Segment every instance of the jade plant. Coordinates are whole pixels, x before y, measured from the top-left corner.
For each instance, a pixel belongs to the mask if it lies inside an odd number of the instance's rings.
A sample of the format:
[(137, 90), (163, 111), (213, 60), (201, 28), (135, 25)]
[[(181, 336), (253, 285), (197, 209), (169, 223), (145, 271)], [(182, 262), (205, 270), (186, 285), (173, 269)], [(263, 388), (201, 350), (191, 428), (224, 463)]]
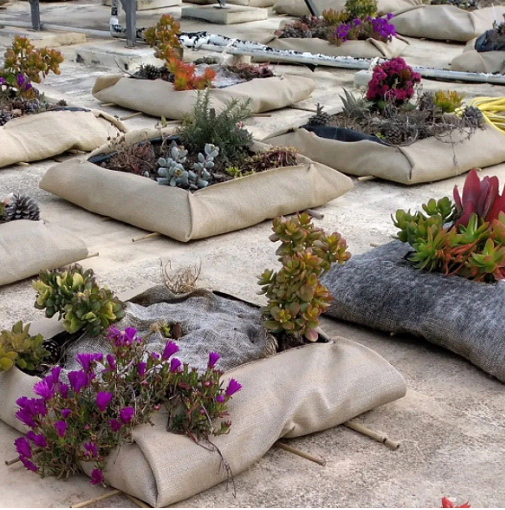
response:
[(494, 176), (480, 179), (473, 168), (466, 178), (462, 195), (454, 188), (454, 202), (447, 197), (438, 200), (432, 199), (422, 207), (424, 212), (410, 213), (410, 211), (398, 210), (393, 218), (394, 225), (399, 228), (398, 239), (411, 245), (414, 251), (410, 254), (409, 259), (416, 268), (430, 271), (441, 272), (447, 275), (458, 275), (472, 280), (492, 283), (505, 278), (505, 188), (500, 196), (498, 178)]
[(80, 265), (76, 264), (67, 269), (49, 270), (41, 271), (38, 280), (32, 282), (32, 286), (37, 292), (34, 308), (45, 309), (45, 315), (49, 318), (57, 314), (59, 320), (63, 317), (63, 326), (67, 332), (74, 333), (81, 330), (92, 336), (96, 336), (111, 324), (121, 319), (124, 315), (123, 305), (107, 287), (100, 287), (97, 283), (92, 269), (84, 270)]
[(9, 370), (14, 365), (23, 370), (32, 371), (50, 354), (43, 346), (43, 336), (39, 334), (33, 335), (29, 334), (30, 324), (25, 325), (20, 321), (13, 325), (11, 330), (4, 330), (0, 332), (0, 372)]
[(273, 233), (270, 238), (273, 242), (281, 241), (276, 253), (282, 266), (278, 272), (267, 268), (259, 278), (258, 283), (261, 287), (259, 294), (265, 294), (268, 300), (268, 304), (260, 309), (265, 320), (265, 327), (282, 342), (285, 337), (290, 338), (285, 344), (296, 345), (308, 341), (315, 342), (318, 338), (318, 332), (319, 316), (326, 311), (332, 299), (329, 291), (318, 279), (328, 271), (334, 262), (344, 264), (350, 257), (345, 240), (336, 232), (328, 234), (313, 225), (307, 212), (291, 218), (278, 217), (273, 220)]
[(150, 419), (162, 406), (168, 410), (168, 431), (185, 434), (197, 442), (204, 441), (211, 450), (210, 437), (227, 433), (232, 425), (227, 418), (227, 404), (231, 397), (241, 389), (241, 384), (232, 378), (225, 387), (220, 378), (223, 372), (214, 367), (221, 356), (211, 351), (205, 372), (198, 372), (173, 356), (179, 349), (174, 340), (168, 340), (161, 354), (150, 352), (146, 347), (148, 337), (141, 338), (133, 327), (121, 331), (112, 327), (107, 332), (109, 354), (95, 353), (81, 353), (75, 357), (81, 368), (63, 375), (61, 367), (54, 367), (47, 376), (34, 384), (35, 398), (21, 397), (16, 402), (19, 407), (16, 417), (30, 430), (16, 440), (15, 444), (20, 460), (27, 469), (45, 476), (66, 477), (82, 469), (82, 463), (92, 463), (91, 483), (97, 485), (105, 483), (103, 471), (107, 456), (114, 448), (132, 442), (132, 430), (136, 425), (150, 423)]

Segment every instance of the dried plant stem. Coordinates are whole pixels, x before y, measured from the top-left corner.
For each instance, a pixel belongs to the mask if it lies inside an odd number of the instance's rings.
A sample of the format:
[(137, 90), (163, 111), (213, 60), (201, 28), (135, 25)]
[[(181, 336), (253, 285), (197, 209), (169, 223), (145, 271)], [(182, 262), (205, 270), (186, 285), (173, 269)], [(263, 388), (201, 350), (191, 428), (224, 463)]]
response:
[(112, 497), (121, 493), (121, 491), (117, 489), (115, 489), (103, 495), (102, 495), (70, 506), (70, 508), (83, 508), (89, 505), (102, 500)]
[(156, 232), (152, 232), (152, 233), (136, 238), (132, 238), (132, 242), (138, 242), (147, 239), (155, 237), (162, 235)]
[(314, 456), (310, 454), (293, 447), (280, 442), (276, 442), (275, 444), (284, 450), (314, 462), (320, 465), (325, 466), (327, 462), (325, 460)]
[(143, 112), (137, 112), (130, 114), (120, 118), (121, 121), (127, 120), (135, 117), (143, 115)]
[(393, 450), (397, 450), (401, 444), (399, 442), (391, 440), (385, 435), (374, 431), (358, 423), (351, 421), (346, 421), (343, 425), (353, 430), (369, 437), (374, 440), (383, 444)]

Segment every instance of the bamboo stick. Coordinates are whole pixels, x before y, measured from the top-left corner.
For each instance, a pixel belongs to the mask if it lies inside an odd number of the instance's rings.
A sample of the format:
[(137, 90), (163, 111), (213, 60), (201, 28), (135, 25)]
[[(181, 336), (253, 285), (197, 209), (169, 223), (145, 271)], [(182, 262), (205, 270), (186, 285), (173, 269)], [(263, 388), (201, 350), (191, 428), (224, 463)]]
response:
[(85, 151), (84, 151), (77, 149), (69, 149), (68, 152), (74, 154), (85, 154)]
[(120, 118), (121, 121), (127, 120), (135, 117), (143, 115), (143, 112), (135, 112), (135, 113), (128, 115), (125, 116)]
[(88, 259), (91, 258), (98, 256), (99, 256), (99, 252), (95, 252), (93, 253), (87, 255), (89, 256), (87, 256), (83, 259), (82, 260)]
[(30, 166), (30, 163), (22, 161), (21, 161), (17, 163), (17, 165), (22, 166)]
[(132, 242), (138, 242), (149, 238), (156, 237), (162, 235), (157, 232), (152, 232), (152, 233), (136, 238), (132, 238)]
[(116, 104), (112, 102), (108, 102), (110, 103), (103, 103), (99, 106), (102, 107), (111, 107), (116, 106)]
[(314, 456), (310, 454), (293, 447), (280, 442), (276, 442), (275, 444), (284, 450), (314, 462), (322, 466), (326, 466), (326, 461), (323, 459)]
[(390, 439), (385, 435), (374, 431), (368, 428), (361, 424), (351, 421), (346, 421), (343, 425), (353, 430), (369, 437), (374, 440), (383, 444), (393, 450), (397, 450), (400, 446), (400, 442), (394, 441)]
[(357, 181), (364, 181), (375, 180), (376, 178), (375, 176), (371, 175), (365, 175), (367, 176), (362, 176), (358, 177)]
[(372, 247), (378, 247), (383, 245), (380, 243), (371, 242), (370, 245)]
[(151, 506), (137, 498), (128, 494), (124, 493), (127, 498), (132, 502), (138, 506), (142, 508), (152, 508)]
[(117, 489), (113, 490), (100, 496), (72, 505), (70, 505), (70, 508), (83, 508), (89, 505), (102, 500), (110, 498), (121, 493), (121, 491)]
[(308, 215), (312, 217), (320, 220), (324, 218), (324, 214), (321, 213), (312, 209), (306, 209), (305, 211)]

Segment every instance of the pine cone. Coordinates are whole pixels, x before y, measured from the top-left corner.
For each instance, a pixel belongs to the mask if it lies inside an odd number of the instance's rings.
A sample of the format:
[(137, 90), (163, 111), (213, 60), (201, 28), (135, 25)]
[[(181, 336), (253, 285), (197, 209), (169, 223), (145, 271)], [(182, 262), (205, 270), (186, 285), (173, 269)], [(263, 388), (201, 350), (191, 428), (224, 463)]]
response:
[(402, 129), (394, 125), (386, 126), (383, 131), (383, 135), (387, 142), (393, 145), (401, 145), (404, 141), (404, 135)]
[(45, 358), (44, 362), (51, 365), (56, 363), (61, 359), (62, 350), (59, 344), (53, 339), (47, 339), (49, 340), (44, 340), (42, 345), (44, 349), (45, 349), (50, 353), (49, 357)]
[(5, 208), (4, 216), (6, 221), (12, 221), (26, 219), (36, 221), (38, 221), (40, 217), (40, 211), (38, 205), (32, 198), (27, 195), (23, 195), (15, 193)]
[(481, 127), (484, 121), (483, 115), (479, 108), (471, 106), (467, 106), (464, 110), (462, 116), (462, 121), (466, 127), (471, 127), (476, 128)]
[(6, 124), (11, 118), (11, 116), (10, 112), (5, 111), (1, 110), (3, 111), (0, 111), (0, 126), (2, 126)]
[(323, 111), (323, 107), (318, 103), (316, 107), (316, 115), (309, 118), (308, 123), (309, 125), (314, 126), (323, 126), (328, 125), (331, 121), (331, 116), (327, 113)]
[(153, 80), (160, 78), (162, 73), (161, 69), (153, 65), (149, 64), (142, 64), (136, 74), (141, 77), (146, 79)]

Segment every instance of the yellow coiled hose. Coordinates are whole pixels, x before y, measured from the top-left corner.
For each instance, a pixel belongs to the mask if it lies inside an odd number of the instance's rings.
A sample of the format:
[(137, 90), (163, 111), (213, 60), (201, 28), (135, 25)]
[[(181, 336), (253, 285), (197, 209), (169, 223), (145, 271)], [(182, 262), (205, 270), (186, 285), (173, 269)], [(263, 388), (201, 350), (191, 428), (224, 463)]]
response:
[(478, 97), (473, 99), (469, 102), (469, 106), (473, 106), (480, 109), (484, 117), (485, 122), (497, 129), (503, 134), (505, 135), (505, 97), (500, 97), (496, 98), (490, 97)]

